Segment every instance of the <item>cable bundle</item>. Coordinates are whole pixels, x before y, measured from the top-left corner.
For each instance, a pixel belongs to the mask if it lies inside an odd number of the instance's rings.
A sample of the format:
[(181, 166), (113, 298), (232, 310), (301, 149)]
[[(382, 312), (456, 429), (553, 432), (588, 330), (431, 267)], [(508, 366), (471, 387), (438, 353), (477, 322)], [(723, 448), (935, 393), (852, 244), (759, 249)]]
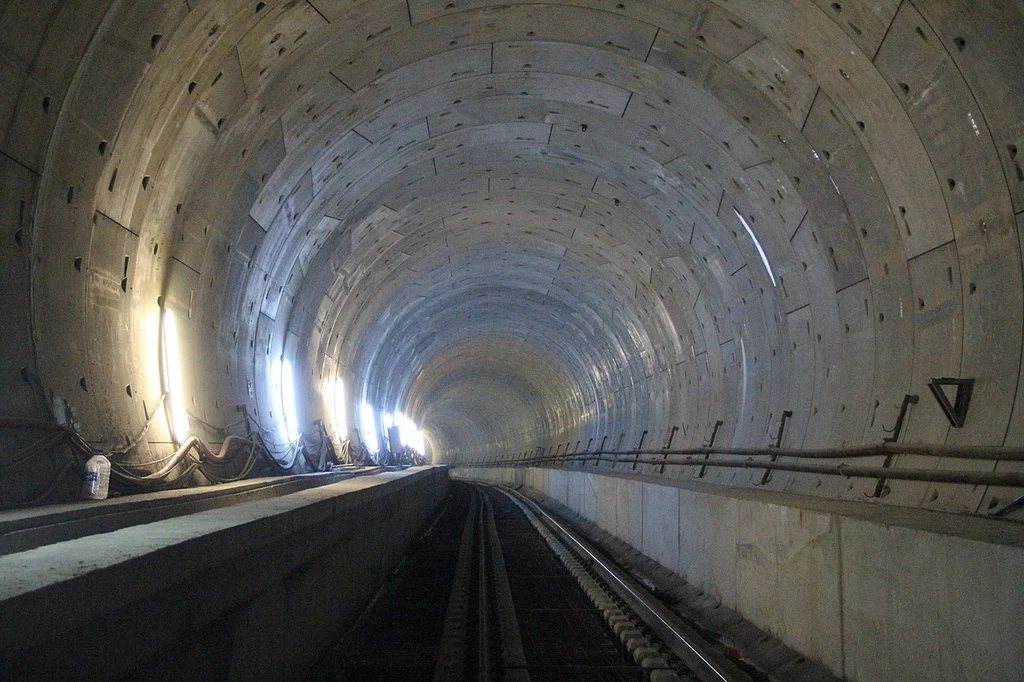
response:
[[(318, 421), (316, 436), (303, 435), (292, 443), (278, 443), (265, 439), (263, 432), (271, 433), (256, 422), (257, 429), (243, 436), (227, 435), (216, 451), (197, 436), (190, 436), (170, 455), (146, 462), (124, 462), (124, 458), (142, 442), (153, 420), (151, 416), (136, 438), (123, 447), (107, 451), (97, 448), (72, 429), (57, 423), (37, 420), (0, 418), (0, 428), (46, 430), (46, 435), (15, 452), (10, 460), (0, 465), (0, 473), (25, 469), (40, 462), (40, 458), (48, 454), (54, 456), (54, 467), (58, 472), (42, 492), (21, 500), (0, 499), (0, 508), (16, 508), (68, 501), (79, 487), (85, 462), (96, 454), (103, 454), (111, 461), (111, 474), (120, 492), (137, 492), (141, 489), (151, 490), (203, 485), (194, 478), (197, 473), (209, 483), (227, 483), (242, 480), (260, 470), (282, 474), (329, 470), (340, 461), (322, 423)], [(67, 490), (57, 495), (62, 482), (66, 484)], [(232, 426), (210, 428), (223, 432)], [(68, 448), (62, 453), (60, 446), (66, 444)]]

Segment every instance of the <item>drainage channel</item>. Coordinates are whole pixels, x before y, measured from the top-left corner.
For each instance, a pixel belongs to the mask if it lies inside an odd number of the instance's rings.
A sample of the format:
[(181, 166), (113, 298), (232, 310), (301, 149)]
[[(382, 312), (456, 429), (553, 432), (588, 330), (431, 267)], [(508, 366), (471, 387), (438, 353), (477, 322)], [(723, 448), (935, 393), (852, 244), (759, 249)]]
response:
[(573, 538), (565, 537), (512, 492), (488, 486), (453, 482), (448, 503), (430, 530), (419, 539), (353, 627), (325, 655), (308, 679), (322, 680), (504, 680), (541, 682), (550, 680), (625, 681), (710, 680), (736, 682), (745, 678), (716, 670), (714, 663), (697, 659), (684, 647), (658, 624), (653, 624), (642, 603), (630, 603), (631, 598), (654, 599), (637, 591), (623, 596), (614, 576), (602, 573), (601, 561)]

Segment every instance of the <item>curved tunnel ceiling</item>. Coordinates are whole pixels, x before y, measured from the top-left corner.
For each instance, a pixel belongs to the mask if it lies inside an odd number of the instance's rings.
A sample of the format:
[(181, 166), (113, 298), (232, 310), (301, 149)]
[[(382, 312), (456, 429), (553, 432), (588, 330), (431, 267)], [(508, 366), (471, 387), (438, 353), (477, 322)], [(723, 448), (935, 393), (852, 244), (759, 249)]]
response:
[[(270, 366), (283, 356), (295, 364), (303, 424), (326, 415), (320, 386), (340, 376), (350, 388), (349, 424), (359, 403), (406, 412), (425, 428), (436, 457), (453, 460), (605, 438), (610, 445), (662, 444), (677, 424), (676, 445), (701, 445), (721, 419), (718, 444), (763, 445), (775, 433), (782, 410), (794, 411), (785, 442), (792, 447), (878, 443), (892, 427), (901, 399), (940, 375), (976, 378), (971, 418), (964, 429), (951, 429), (937, 406), (922, 400), (905, 430), (905, 440), (936, 443), (1021, 444), (1024, 408), (1014, 400), (1021, 380), (1022, 268), (1018, 223), (1024, 205), (1022, 56), (1024, 11), (1019, 3), (924, 0), (645, 2), (207, 1), (37, 3), (2, 2), (0, 75), (16, 95), (0, 102), (5, 246), (12, 286), (3, 304), (16, 351), (5, 357), (8, 414), (37, 414), (42, 394), (71, 402), (88, 438), (115, 444), (138, 432), (161, 395), (159, 329), (161, 307), (179, 312), (187, 362), (186, 390), (197, 426), (231, 424), (243, 403), (268, 427), (276, 420)], [(997, 492), (904, 482), (891, 495), (898, 502), (972, 510)], [(797, 492), (860, 497), (865, 484), (793, 474), (775, 484)], [(139, 458), (171, 441), (158, 419)], [(757, 476), (729, 469), (708, 475), (714, 481), (743, 485)]]

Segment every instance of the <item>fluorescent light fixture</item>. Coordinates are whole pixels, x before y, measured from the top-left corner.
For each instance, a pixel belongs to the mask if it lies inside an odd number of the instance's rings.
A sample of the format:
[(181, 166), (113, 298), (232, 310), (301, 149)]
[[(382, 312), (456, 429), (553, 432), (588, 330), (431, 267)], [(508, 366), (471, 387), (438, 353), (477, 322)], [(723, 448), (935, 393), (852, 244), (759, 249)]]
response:
[(395, 414), (395, 422), (398, 427), (400, 444), (403, 446), (409, 445), (410, 441), (410, 437), (415, 430), (415, 424), (408, 420), (403, 413), (400, 411)]
[(362, 441), (365, 447), (371, 452), (375, 452), (379, 450), (379, 443), (377, 433), (377, 426), (374, 408), (367, 403), (363, 403), (360, 407), (360, 417), (362, 428)]
[(426, 455), (425, 441), (423, 431), (417, 430), (413, 436), (409, 446), (422, 455)]
[(299, 432), (293, 370), (290, 360), (284, 359), (281, 364), (281, 377), (282, 423), (283, 429), (282, 434), (287, 442), (293, 442), (299, 439)]
[(765, 252), (750, 226), (739, 211), (734, 208), (734, 212), (752, 240), (762, 261), (764, 267), (772, 282), (773, 286), (776, 286), (776, 282), (772, 268)]
[(337, 377), (334, 383), (334, 410), (335, 428), (338, 439), (344, 442), (348, 437), (348, 430), (345, 397), (345, 388), (343, 378)]
[(182, 382), (182, 373), (178, 335), (175, 316), (172, 310), (168, 308), (163, 311), (162, 322), (163, 356), (164, 364), (164, 385), (170, 422), (170, 431), (175, 443), (180, 444), (185, 440), (190, 429), (190, 424), (184, 401), (184, 394)]
[(402, 446), (412, 447), (416, 446), (415, 445), (418, 431), (418, 427), (413, 421), (405, 416), (402, 412), (398, 412), (395, 417), (395, 421), (399, 429), (399, 435)]
[(424, 436), (415, 423), (400, 411), (395, 413), (394, 418), (394, 423), (398, 426), (399, 432), (399, 437), (402, 446), (411, 448), (421, 454), (425, 454)]
[(272, 406), (272, 416), (276, 416), (278, 427), (279, 438), (283, 442), (288, 442), (287, 430), (283, 425), (283, 418), (284, 410), (282, 400), (282, 381), (283, 365), (281, 357), (276, 356), (271, 359), (270, 372), (270, 395)]
[(325, 421), (330, 420), (337, 429), (336, 418), (336, 399), (334, 382), (328, 379), (323, 382), (321, 386), (321, 397), (323, 402)]

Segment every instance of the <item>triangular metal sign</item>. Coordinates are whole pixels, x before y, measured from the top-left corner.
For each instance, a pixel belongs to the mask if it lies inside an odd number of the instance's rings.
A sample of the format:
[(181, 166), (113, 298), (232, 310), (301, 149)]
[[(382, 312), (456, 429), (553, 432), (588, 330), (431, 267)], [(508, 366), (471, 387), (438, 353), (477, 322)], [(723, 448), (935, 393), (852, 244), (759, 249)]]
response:
[[(931, 379), (929, 387), (951, 425), (955, 428), (963, 428), (973, 391), (974, 379), (965, 379), (944, 377)], [(955, 387), (956, 391), (952, 402), (945, 391), (945, 387)]]

